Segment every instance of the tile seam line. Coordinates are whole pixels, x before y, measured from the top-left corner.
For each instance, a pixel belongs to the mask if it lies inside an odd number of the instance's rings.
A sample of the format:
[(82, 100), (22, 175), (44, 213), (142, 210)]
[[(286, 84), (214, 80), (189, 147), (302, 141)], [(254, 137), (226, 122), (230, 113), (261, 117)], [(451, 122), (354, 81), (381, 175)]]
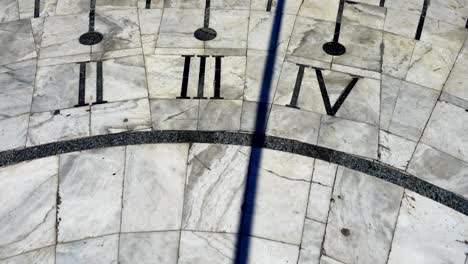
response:
[[(95, 136), (56, 142), (20, 149), (8, 150), (0, 152), (0, 168), (26, 161), (67, 153), (102, 148), (132, 145), (166, 143), (201, 143), (252, 146), (253, 138), (253, 133), (215, 131), (175, 130), (150, 131), (128, 132)], [(415, 192), (468, 216), (468, 200), (461, 196), (443, 188), (425, 181), (410, 174), (377, 161), (360, 157), (355, 155), (295, 140), (265, 135), (266, 139), (262, 145), (255, 147), (281, 151), (322, 160), (364, 173), (381, 179)]]

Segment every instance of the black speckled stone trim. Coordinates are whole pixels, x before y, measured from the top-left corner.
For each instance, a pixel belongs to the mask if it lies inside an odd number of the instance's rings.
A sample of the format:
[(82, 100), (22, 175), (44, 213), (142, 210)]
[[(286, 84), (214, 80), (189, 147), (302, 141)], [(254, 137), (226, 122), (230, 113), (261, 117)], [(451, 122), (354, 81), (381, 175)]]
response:
[[(155, 143), (203, 143), (253, 146), (253, 134), (240, 132), (180, 131), (164, 130), (166, 131), (159, 131), (131, 132), (96, 136), (66, 141), (52, 143), (21, 149), (11, 150), (0, 152), (0, 167), (15, 164), (21, 162), (65, 153), (100, 148), (128, 145)], [(461, 196), (422, 180), (414, 176), (374, 160), (362, 158), (346, 153), (315, 145), (300, 142), (295, 140), (266, 136), (263, 144), (255, 143), (254, 147), (261, 147), (315, 158), (340, 165), (384, 180), (420, 194), (468, 216), (468, 201)]]

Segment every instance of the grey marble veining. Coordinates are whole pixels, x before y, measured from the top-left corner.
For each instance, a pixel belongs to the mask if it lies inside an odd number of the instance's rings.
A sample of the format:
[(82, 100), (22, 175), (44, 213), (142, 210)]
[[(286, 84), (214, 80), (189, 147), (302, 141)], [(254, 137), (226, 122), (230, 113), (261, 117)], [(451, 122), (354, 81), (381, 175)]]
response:
[(137, 233), (128, 233), (120, 235), (119, 263), (124, 264), (131, 264), (135, 263), (148, 264), (173, 264), (177, 263), (180, 231), (172, 231), (170, 232)]
[(126, 162), (123, 199), (122, 222), (121, 226), (122, 232), (133, 232), (166, 230), (173, 230), (180, 229), (182, 214), (184, 188), (186, 173), (186, 163), (188, 151), (188, 145), (184, 144), (160, 144), (156, 145), (139, 145), (127, 147), (126, 154)]
[(11, 63), (23, 61), (34, 58), (37, 56), (33, 37), (31, 23), (29, 19), (24, 19), (22, 20), (14, 21), (0, 24), (0, 42), (2, 47), (0, 50), (0, 65), (10, 64)]
[(18, 20), (19, 18), (19, 12), (18, 7), (17, 0), (5, 0), (1, 2), (0, 3), (0, 10), (3, 10), (0, 14), (0, 23), (10, 22), (11, 21)]
[(190, 100), (166, 99), (152, 99), (150, 102), (153, 129), (158, 130), (196, 130), (198, 125), (199, 100), (195, 99)]
[(108, 236), (105, 236), (61, 244), (58, 244), (56, 250), (56, 264), (105, 264), (115, 264), (118, 260), (118, 242), (119, 238), (118, 235), (112, 235)]
[(58, 111), (37, 113), (31, 114), (29, 124), (28, 131), (27, 146), (39, 145), (57, 141), (89, 136), (89, 122), (90, 118), (89, 107), (86, 106), (82, 107), (67, 109)]
[(178, 263), (183, 264), (201, 263), (212, 264), (230, 264), (234, 260), (236, 235), (232, 234), (204, 232), (182, 231), (181, 236)]
[(322, 242), (324, 237), (325, 231), (325, 224), (317, 222), (312, 220), (306, 219), (305, 222), (302, 242), (300, 252), (298, 264), (319, 264), (320, 257), (322, 249)]
[[(55, 156), (31, 161), (0, 169), (0, 199), (2, 203), (0, 210), (0, 237), (2, 237), (0, 244), (0, 259), (52, 245), (55, 243), (55, 226), (57, 179), (58, 167), (58, 158)], [(17, 260), (23, 258), (28, 258), (28, 255), (23, 257), (18, 257)]]
[(31, 107), (31, 101), (34, 85), (35, 67), (28, 67), (26, 68), (0, 74), (0, 120), (29, 112)]
[(468, 163), (468, 135), (466, 132), (466, 126), (468, 123), (468, 113), (463, 109), (444, 102), (438, 102), (433, 112), (422, 137), (421, 141), (437, 149), (447, 153)]
[[(122, 201), (121, 201), (124, 167), (125, 151), (124, 147), (116, 147), (112, 148), (100, 149), (65, 154), (60, 156), (59, 188), (59, 196), (62, 203), (59, 205), (58, 214), (59, 223), (57, 228), (58, 232), (57, 236), (58, 242), (64, 242), (116, 233), (120, 231), (120, 224)], [(85, 254), (86, 250), (80, 250), (75, 254)], [(84, 242), (75, 242), (79, 244)]]
[(447, 189), (467, 198), (468, 198), (468, 183), (466, 180), (466, 175), (468, 175), (468, 163), (458, 159), (443, 152), (433, 148), (421, 142), (416, 149), (412, 159), (408, 167), (408, 172), (424, 180)]
[(3, 142), (0, 146), (0, 151), (5, 150), (23, 147), (26, 145), (26, 140), (28, 133), (29, 114), (25, 114), (17, 116), (1, 120), (0, 121), (0, 142)]
[(200, 100), (199, 105), (199, 110), (198, 114), (199, 118), (198, 127), (199, 130), (217, 130), (232, 131), (236, 131), (240, 129), (240, 122), (242, 107), (242, 101), (238, 100)]
[(383, 162), (397, 168), (404, 170), (406, 169), (416, 147), (417, 143), (409, 140), (387, 132), (380, 130), (379, 137), (379, 159)]
[(49, 264), (55, 264), (55, 247), (53, 246), (49, 246), (51, 247), (48, 247), (32, 251), (26, 253), (2, 260), (0, 260), (0, 264), (28, 264), (32, 263)]
[(90, 134), (94, 135), (116, 133), (128, 131), (143, 130), (151, 129), (151, 122), (149, 102), (145, 97), (144, 99), (140, 99), (93, 105), (91, 109)]
[(373, 177), (348, 169), (340, 167), (338, 171), (326, 232), (324, 247), (326, 253), (333, 258), (348, 264), (357, 263), (361, 264), (370, 263), (375, 264), (386, 263), (391, 244), (394, 229), (403, 192), (403, 188)]
[(463, 263), (466, 259), (466, 254), (468, 251), (468, 246), (466, 242), (468, 238), (468, 221), (466, 216), (454, 211), (435, 202), (410, 191), (405, 191), (394, 236), (391, 250), (388, 261), (389, 264), (404, 263), (425, 263), (429, 264), (448, 263)]

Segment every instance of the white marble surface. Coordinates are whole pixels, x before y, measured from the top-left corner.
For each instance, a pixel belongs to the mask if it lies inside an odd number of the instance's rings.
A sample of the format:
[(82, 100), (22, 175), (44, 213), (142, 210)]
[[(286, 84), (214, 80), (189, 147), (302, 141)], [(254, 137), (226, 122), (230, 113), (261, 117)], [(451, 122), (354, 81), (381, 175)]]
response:
[(178, 255), (179, 237), (180, 235), (178, 231), (172, 231), (168, 232), (137, 233), (120, 234), (119, 259), (119, 263), (126, 264), (136, 263), (147, 264), (168, 264), (177, 263)]
[(124, 168), (125, 150), (122, 146), (114, 148), (91, 150), (79, 153), (73, 153), (62, 155), (60, 159), (59, 186), (58, 194), (61, 201), (58, 212), (58, 217), (59, 221), (57, 238), (59, 242), (71, 241), (87, 237), (96, 237), (120, 232), (120, 223), (122, 203), (121, 199)]
[(93, 264), (103, 263), (108, 264), (117, 263), (118, 255), (118, 245), (119, 237), (116, 235), (109, 235), (111, 236), (106, 236), (65, 243), (63, 244), (58, 244), (56, 250), (56, 264), (63, 264), (68, 263), (73, 264), (82, 264), (86, 263)]
[(2, 259), (22, 253), (53, 245), (55, 242), (55, 236), (56, 192), (58, 168), (58, 157), (50, 157), (27, 162), (0, 169), (0, 199), (2, 203), (0, 210), (0, 237), (2, 237), (0, 244), (0, 259)]

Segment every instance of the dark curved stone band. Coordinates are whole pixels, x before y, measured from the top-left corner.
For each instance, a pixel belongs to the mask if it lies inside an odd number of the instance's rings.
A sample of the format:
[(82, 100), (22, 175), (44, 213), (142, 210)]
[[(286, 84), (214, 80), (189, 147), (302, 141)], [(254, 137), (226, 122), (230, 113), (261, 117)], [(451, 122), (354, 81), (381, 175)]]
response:
[(236, 132), (188, 131), (169, 131), (155, 131), (131, 132), (96, 136), (46, 144), (27, 148), (0, 152), (0, 167), (26, 161), (59, 154), (91, 149), (118, 146), (155, 143), (205, 143), (239, 145), (260, 147), (292, 153), (315, 158), (340, 165), (384, 180), (415, 192), (453, 209), (468, 216), (468, 200), (454, 193), (420, 179), (414, 176), (379, 162), (358, 157), (350, 154), (311, 144), (303, 143), (298, 141), (270, 136), (265, 136), (264, 140), (258, 141), (253, 134)]

